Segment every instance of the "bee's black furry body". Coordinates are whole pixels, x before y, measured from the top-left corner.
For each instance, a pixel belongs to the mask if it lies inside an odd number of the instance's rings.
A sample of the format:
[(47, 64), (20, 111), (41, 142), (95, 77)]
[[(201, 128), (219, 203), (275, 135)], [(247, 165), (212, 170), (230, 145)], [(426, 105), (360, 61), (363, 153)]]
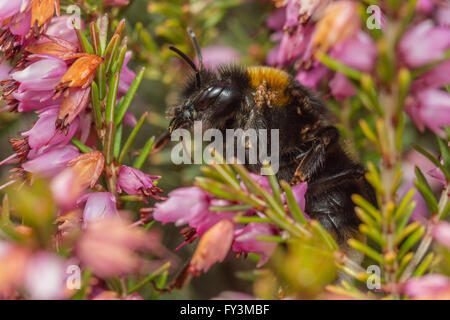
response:
[[(302, 181), (308, 182), (305, 210), (310, 217), (318, 220), (330, 231), (335, 234), (340, 243), (355, 234), (359, 221), (354, 212), (351, 194), (359, 193), (374, 204), (374, 193), (364, 177), (364, 169), (348, 156), (339, 143), (339, 131), (331, 124), (330, 117), (324, 103), (316, 96), (284, 72), (277, 69), (265, 67), (249, 67), (227, 66), (214, 71), (203, 70), (200, 74), (202, 83), (199, 89), (194, 77), (188, 81), (179, 105), (172, 109), (171, 115), (178, 127), (194, 120), (202, 120), (204, 129), (215, 128), (224, 131), (228, 129), (269, 129), (279, 129), (280, 147), (280, 164), (277, 177), (295, 184)], [(260, 164), (247, 166), (252, 171), (259, 174)]]

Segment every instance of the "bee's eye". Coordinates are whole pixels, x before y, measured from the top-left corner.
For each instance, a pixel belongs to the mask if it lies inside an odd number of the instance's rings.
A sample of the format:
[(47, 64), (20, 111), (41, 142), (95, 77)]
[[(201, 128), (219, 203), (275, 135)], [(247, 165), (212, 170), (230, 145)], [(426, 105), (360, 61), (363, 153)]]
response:
[(210, 87), (203, 91), (196, 100), (195, 103), (195, 108), (200, 111), (204, 110), (209, 106), (215, 103), (218, 98), (224, 90), (226, 88), (223, 86), (213, 86), (215, 87)]

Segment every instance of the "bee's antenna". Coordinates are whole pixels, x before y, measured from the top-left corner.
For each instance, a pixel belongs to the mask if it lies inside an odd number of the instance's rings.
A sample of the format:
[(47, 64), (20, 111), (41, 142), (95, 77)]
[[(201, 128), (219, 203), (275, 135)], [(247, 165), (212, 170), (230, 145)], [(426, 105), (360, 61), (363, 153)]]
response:
[(177, 54), (187, 63), (188, 63), (195, 73), (196, 79), (196, 84), (199, 89), (201, 86), (200, 70), (196, 67), (195, 63), (183, 52), (179, 49), (173, 46), (169, 46), (169, 49)]
[(187, 30), (188, 33), (190, 37), (194, 47), (199, 63), (199, 65), (198, 69), (201, 71), (203, 67), (203, 61), (200, 47), (195, 33), (192, 28), (188, 27)]

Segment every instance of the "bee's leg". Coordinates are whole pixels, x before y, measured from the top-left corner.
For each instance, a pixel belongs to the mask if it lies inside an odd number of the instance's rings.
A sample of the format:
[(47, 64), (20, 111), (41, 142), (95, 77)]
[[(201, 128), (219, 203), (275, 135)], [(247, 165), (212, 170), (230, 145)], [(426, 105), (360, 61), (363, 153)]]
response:
[(301, 155), (301, 159), (299, 163), (290, 184), (294, 185), (300, 182), (309, 181), (314, 175), (317, 172), (323, 167), (326, 158), (327, 148), (328, 146), (338, 141), (339, 137), (339, 131), (334, 127), (330, 126), (321, 130), (318, 134), (312, 141), (312, 145), (310, 149), (305, 153)]

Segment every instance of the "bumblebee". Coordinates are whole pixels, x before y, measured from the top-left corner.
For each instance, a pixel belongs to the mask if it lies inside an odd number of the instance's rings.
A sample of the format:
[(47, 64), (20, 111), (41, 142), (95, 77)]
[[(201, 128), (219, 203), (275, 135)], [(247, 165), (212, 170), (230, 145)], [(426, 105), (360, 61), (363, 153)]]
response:
[[(224, 131), (228, 129), (279, 129), (279, 168), (277, 179), (284, 179), (294, 185), (300, 182), (308, 182), (305, 210), (310, 217), (319, 221), (329, 231), (333, 234), (341, 245), (350, 237), (354, 236), (360, 222), (354, 212), (354, 205), (351, 199), (352, 194), (359, 194), (375, 204), (374, 191), (365, 179), (365, 171), (362, 166), (351, 159), (339, 142), (340, 134), (337, 128), (332, 124), (331, 115), (322, 100), (284, 71), (275, 68), (263, 66), (247, 67), (234, 65), (221, 67), (216, 70), (204, 70), (199, 46), (194, 33), (189, 30), (199, 62), (198, 68), (192, 60), (177, 48), (171, 46), (171, 50), (175, 52), (188, 63), (194, 72), (181, 94), (180, 103), (169, 112), (171, 118), (168, 133), (180, 127), (188, 128), (197, 120), (202, 121), (203, 129), (214, 128)], [(262, 164), (247, 166), (250, 171), (258, 173)]]

